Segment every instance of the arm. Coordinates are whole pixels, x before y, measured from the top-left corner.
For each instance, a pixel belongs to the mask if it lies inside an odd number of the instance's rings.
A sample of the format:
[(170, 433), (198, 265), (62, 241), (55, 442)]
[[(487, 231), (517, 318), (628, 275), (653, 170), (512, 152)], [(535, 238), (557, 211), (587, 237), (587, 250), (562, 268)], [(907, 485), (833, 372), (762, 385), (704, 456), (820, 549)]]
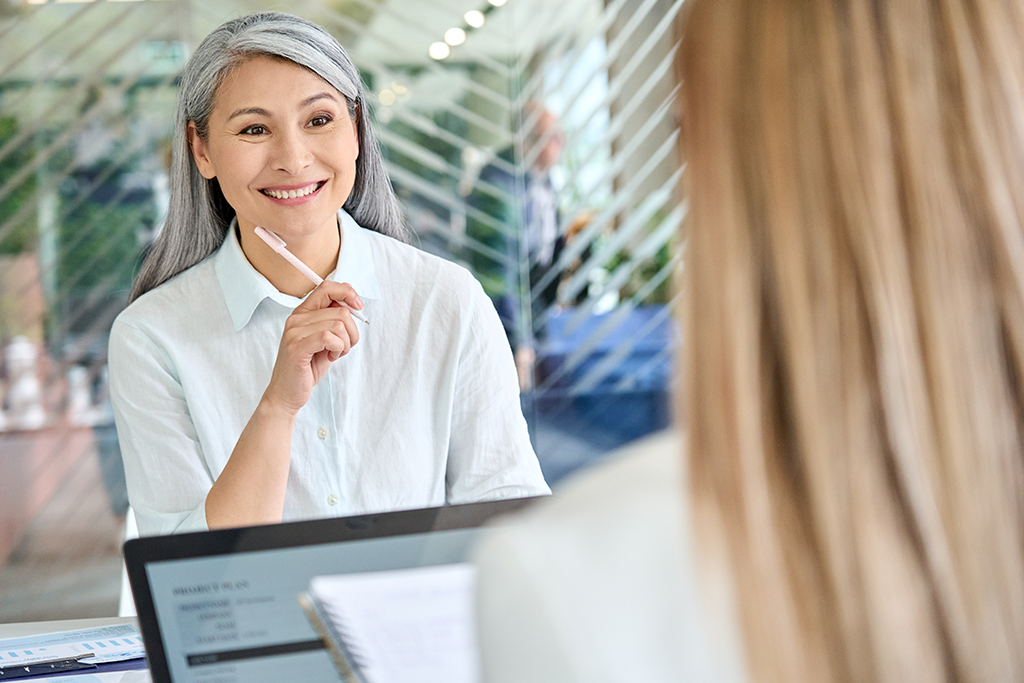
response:
[(453, 503), (550, 494), (531, 444), (520, 402), (518, 378), (513, 358), (497, 313), (478, 282), (467, 272), (461, 271), (466, 281), (459, 286), (468, 317), (459, 343), (447, 478), (448, 500)]
[(345, 355), (358, 340), (358, 331), (349, 309), (336, 303), (342, 301), (359, 310), (364, 306), (350, 285), (325, 281), (299, 305), (287, 320), (270, 382), (257, 407), (238, 440), (227, 463), (206, 497), (205, 512), (208, 527), (213, 528), (281, 522), (290, 463), (292, 431), (297, 413), (306, 404), (314, 387), (326, 373), (331, 363)]
[(118, 319), (111, 330), (108, 359), (111, 399), (130, 500), (142, 535), (167, 534), (180, 531), (204, 530), (206, 525), (203, 501), (212, 482), (174, 364), (161, 347), (146, 334)]
[(280, 521), (290, 465), (292, 428), (295, 416), (331, 363), (346, 354), (359, 337), (348, 309), (330, 303), (340, 299), (358, 309), (363, 305), (350, 286), (327, 281), (293, 312), (286, 323), (272, 377), (254, 413), (243, 430), (221, 474), (214, 482), (191, 418), (190, 407), (173, 363), (161, 346), (143, 332), (122, 322), (115, 323), (110, 342), (111, 395), (130, 496), (142, 534), (165, 533)]

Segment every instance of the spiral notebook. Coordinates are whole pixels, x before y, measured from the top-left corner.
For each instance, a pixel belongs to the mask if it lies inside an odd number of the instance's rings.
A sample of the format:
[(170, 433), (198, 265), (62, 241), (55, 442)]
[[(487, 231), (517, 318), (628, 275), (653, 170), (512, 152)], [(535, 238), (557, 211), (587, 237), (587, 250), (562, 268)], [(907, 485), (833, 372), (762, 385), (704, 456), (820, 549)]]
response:
[(298, 598), (311, 622), (326, 644), (343, 679), (348, 683), (478, 683), (479, 672), (473, 608), (474, 568), (468, 562), (388, 571), (313, 577), (308, 590)]

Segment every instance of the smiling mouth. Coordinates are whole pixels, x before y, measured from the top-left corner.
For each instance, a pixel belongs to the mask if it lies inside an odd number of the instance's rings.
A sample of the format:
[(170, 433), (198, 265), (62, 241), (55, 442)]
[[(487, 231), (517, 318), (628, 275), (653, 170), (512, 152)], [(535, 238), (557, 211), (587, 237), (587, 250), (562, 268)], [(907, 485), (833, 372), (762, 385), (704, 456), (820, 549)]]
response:
[(322, 187), (326, 181), (320, 181), (306, 187), (293, 190), (284, 191), (280, 191), (268, 189), (263, 189), (259, 191), (267, 196), (276, 199), (292, 199), (304, 197), (314, 193)]

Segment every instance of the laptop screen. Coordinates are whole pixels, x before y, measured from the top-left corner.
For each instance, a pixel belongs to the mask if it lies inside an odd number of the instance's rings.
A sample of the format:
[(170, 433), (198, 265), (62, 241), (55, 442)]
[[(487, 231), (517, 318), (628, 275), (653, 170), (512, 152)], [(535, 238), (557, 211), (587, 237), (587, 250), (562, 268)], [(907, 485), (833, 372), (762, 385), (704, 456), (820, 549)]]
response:
[(125, 544), (125, 558), (154, 682), (224, 683), (292, 680), (311, 681), (341, 681), (330, 656), (298, 603), (298, 595), (307, 589), (312, 576), (371, 572), (465, 562), (480, 525), (494, 516), (520, 508), (533, 499), (522, 499), (197, 533), (136, 539)]

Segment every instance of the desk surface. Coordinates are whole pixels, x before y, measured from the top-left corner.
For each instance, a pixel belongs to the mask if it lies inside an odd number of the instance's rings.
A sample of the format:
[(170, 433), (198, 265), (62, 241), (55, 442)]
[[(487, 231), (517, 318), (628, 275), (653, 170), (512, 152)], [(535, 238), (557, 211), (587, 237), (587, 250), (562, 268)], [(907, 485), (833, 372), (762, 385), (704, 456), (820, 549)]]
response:
[(0, 638), (13, 638), (47, 633), (125, 624), (137, 624), (136, 617), (103, 617), (99, 618), (49, 621), (0, 624)]

